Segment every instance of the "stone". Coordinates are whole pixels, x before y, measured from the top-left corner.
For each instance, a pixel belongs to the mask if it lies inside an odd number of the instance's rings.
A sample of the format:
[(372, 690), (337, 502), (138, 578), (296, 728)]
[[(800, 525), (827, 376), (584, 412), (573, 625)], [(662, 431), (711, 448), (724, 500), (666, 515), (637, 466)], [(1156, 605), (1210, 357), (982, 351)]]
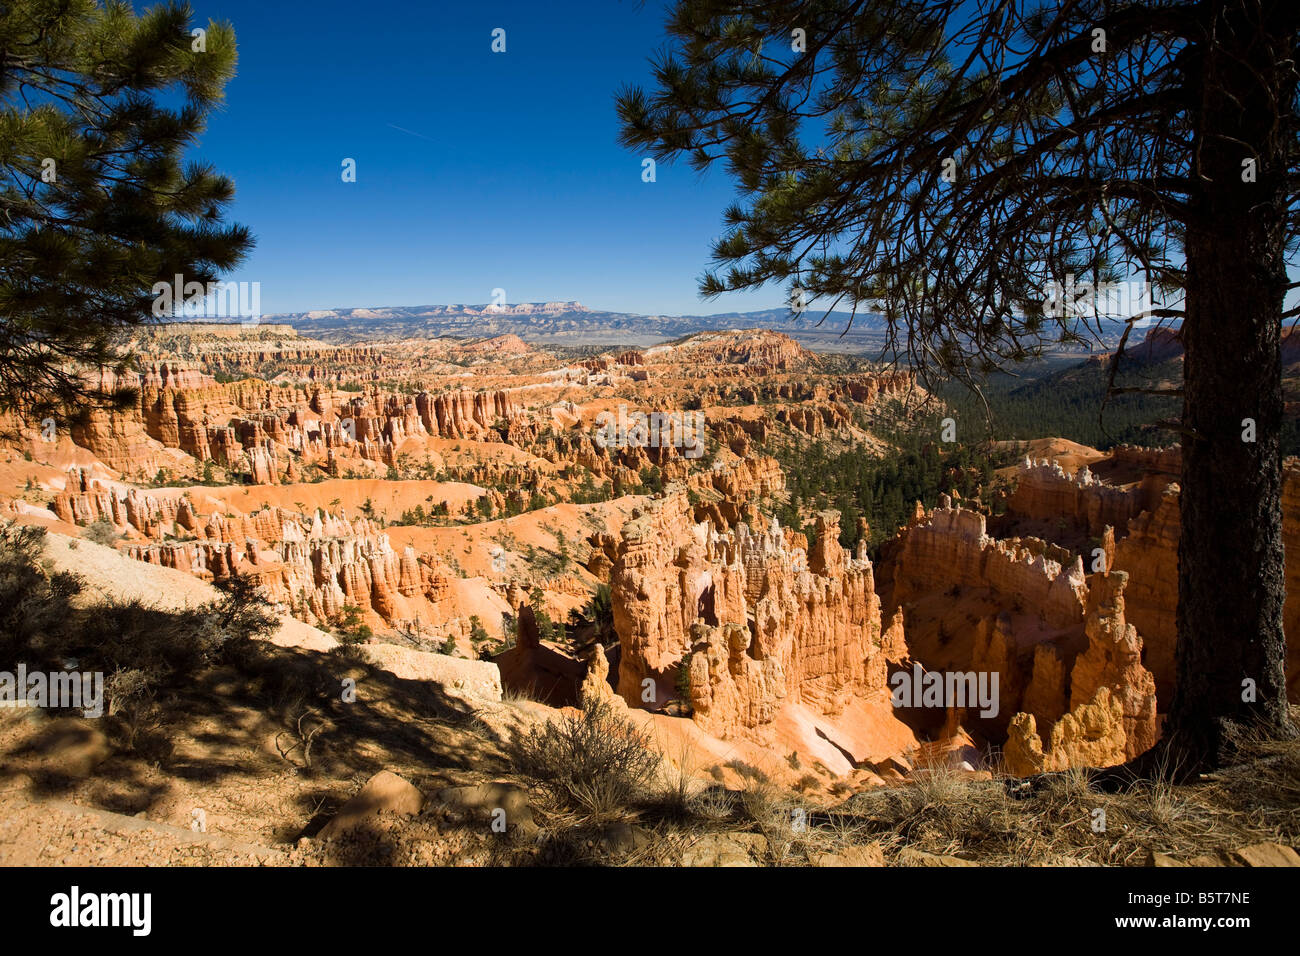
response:
[[(1119, 523), (1113, 567), (1128, 572), (1129, 584), (1126, 593), (1129, 620), (1137, 627), (1146, 648), (1145, 663), (1155, 677), (1162, 711), (1171, 703), (1176, 682), (1175, 650), (1177, 641), (1178, 544), (1180, 535), (1179, 484), (1172, 479), (1181, 473), (1181, 454), (1177, 445), (1167, 449), (1141, 449), (1122, 446), (1112, 451), (1112, 460), (1126, 468), (1148, 472), (1131, 495), (1138, 498), (1143, 510), (1125, 524)], [(1300, 633), (1300, 461), (1292, 457), (1283, 462), (1282, 511), (1283, 541), (1286, 558), (1286, 601), (1283, 614), (1287, 643), (1287, 688), (1291, 701), (1300, 700), (1300, 641), (1293, 636)]]
[[(1144, 645), (1138, 629), (1126, 619), (1125, 591), (1130, 577), (1121, 570), (1086, 575), (1080, 557), (1036, 537), (1000, 539), (988, 535), (986, 516), (958, 507), (939, 507), (909, 528), (900, 539), (893, 565), (893, 598), (909, 616), (908, 652), (932, 669), (999, 673), (999, 714), (980, 730), (990, 736), (1005, 727), (1004, 761), (1009, 774), (1020, 776), (1078, 766), (1109, 766), (1125, 762), (1150, 748), (1158, 737), (1156, 682), (1142, 662)], [(953, 609), (949, 618), (933, 614), (946, 604)], [(1094, 490), (1095, 478), (1077, 479)], [(953, 651), (973, 644), (973, 652)]]
[(488, 661), (470, 660), (386, 644), (370, 643), (361, 646), (361, 651), (372, 663), (389, 671), (400, 678), (427, 681), (440, 685), (449, 692), (481, 702), (500, 702), (502, 698), (502, 683), (498, 666)]
[(883, 850), (879, 843), (874, 842), (869, 844), (849, 847), (834, 853), (826, 853), (815, 855), (811, 860), (813, 866), (820, 867), (881, 867), (885, 866)]
[(1300, 854), (1290, 847), (1272, 842), (1263, 842), (1235, 850), (1233, 855), (1244, 865), (1252, 867), (1300, 867)]
[(382, 813), (410, 816), (418, 815), (424, 806), (424, 797), (416, 787), (398, 775), (386, 770), (373, 775), (357, 794), (348, 800), (320, 832), (319, 836), (324, 839), (338, 836), (372, 821)]
[(629, 854), (641, 849), (649, 844), (653, 836), (652, 832), (642, 827), (624, 822), (617, 822), (603, 826), (597, 839), (598, 844), (608, 854), (619, 856)]
[(1003, 750), (1003, 758), (1006, 770), (1012, 776), (1022, 777), (1044, 772), (1059, 771), (1072, 767), (1099, 767), (1115, 765), (1124, 761), (1126, 750), (1125, 718), (1120, 700), (1112, 694), (1108, 686), (1098, 689), (1093, 699), (1066, 714), (1050, 729), (1049, 746), (1044, 747), (1032, 715), (1018, 714), (1013, 718)]
[[(754, 531), (744, 521), (725, 533), (694, 520), (685, 492), (679, 489), (650, 504), (645, 513), (625, 524), (611, 577), (611, 597), (615, 628), (620, 638), (618, 692), (631, 707), (661, 706), (684, 694), (700, 727), (717, 738), (769, 741), (779, 712), (787, 705), (799, 705), (814, 713), (834, 717), (853, 701), (885, 692), (889, 657), (905, 657), (900, 628), (883, 628), (870, 560), (854, 557), (839, 545), (836, 514), (818, 515), (814, 545), (808, 550), (793, 546), (776, 522)], [(655, 699), (647, 703), (642, 693), (648, 679)]]
[(504, 782), (489, 782), (476, 785), (445, 788), (436, 793), (437, 800), (446, 806), (467, 812), (476, 819), (491, 824), (497, 817), (497, 811), (503, 811), (506, 825), (525, 835), (535, 834), (538, 830), (529, 805), (527, 791), (518, 785)]
[(701, 835), (682, 850), (681, 865), (687, 867), (757, 867), (768, 849), (766, 838), (760, 834), (748, 833), (722, 833), (712, 832)]
[(1071, 710), (1075, 710), (1095, 697), (1099, 689), (1105, 687), (1120, 704), (1125, 738), (1123, 755), (1115, 754), (1108, 762), (1119, 763), (1137, 756), (1153, 746), (1157, 738), (1156, 693), (1155, 679), (1142, 663), (1143, 645), (1135, 627), (1126, 621), (1124, 593), (1129, 577), (1124, 571), (1114, 571), (1107, 574), (1094, 574), (1088, 578), (1089, 587), (1085, 618), (1085, 631), (1088, 641), (1088, 649), (1076, 658), (1071, 674)]
[(954, 856), (934, 854), (909, 847), (905, 847), (898, 855), (896, 865), (914, 867), (974, 867), (980, 864)]

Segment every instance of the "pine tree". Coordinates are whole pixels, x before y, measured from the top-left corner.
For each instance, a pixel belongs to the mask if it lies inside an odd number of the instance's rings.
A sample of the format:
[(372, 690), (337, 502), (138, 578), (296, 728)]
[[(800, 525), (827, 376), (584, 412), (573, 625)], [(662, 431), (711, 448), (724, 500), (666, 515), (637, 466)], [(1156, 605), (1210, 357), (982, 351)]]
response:
[(6, 0), (0, 7), (0, 408), (17, 409), (30, 418), (62, 415), (90, 400), (126, 403), (131, 398), (97, 370), (125, 371), (119, 336), (152, 316), (157, 282), (210, 283), (239, 263), (253, 243), (247, 228), (223, 222), (223, 211), (233, 198), (233, 182), (206, 164), (182, 162), (185, 149), (195, 144), (236, 65), (235, 37), (228, 23), (191, 26), (192, 12), (187, 4), (167, 3), (139, 15), (120, 0)]
[(1161, 744), (1187, 770), (1222, 765), (1241, 726), (1275, 739), (1293, 736), (1284, 682), (1280, 336), (1298, 225), (1297, 70), (1300, 6), (1292, 0), (1019, 0), (982, 4), (953, 0), (678, 0), (668, 17), (669, 48), (655, 61), (653, 89), (625, 88), (617, 98), (624, 144), (666, 162), (682, 156), (700, 170), (722, 161), (740, 188), (700, 288), (704, 296), (785, 283), (795, 312), (809, 304), (876, 309), (887, 323), (890, 344), (928, 379), (932, 373), (970, 383), (1059, 342), (1077, 343), (1100, 331), (1095, 314), (1072, 303), (1049, 309), (1051, 283), (1149, 280), (1162, 302), (1145, 317), (1180, 319), (1185, 356), (1180, 432), (1183, 452), (1178, 622), (1178, 685)]

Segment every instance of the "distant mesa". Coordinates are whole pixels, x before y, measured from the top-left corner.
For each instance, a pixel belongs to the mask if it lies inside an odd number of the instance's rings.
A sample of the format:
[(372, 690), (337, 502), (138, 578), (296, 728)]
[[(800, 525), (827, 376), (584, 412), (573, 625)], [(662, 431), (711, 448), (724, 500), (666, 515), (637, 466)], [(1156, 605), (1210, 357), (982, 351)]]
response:
[(849, 313), (832, 313), (819, 325), (782, 307), (745, 313), (733, 312), (717, 315), (663, 315), (593, 309), (575, 300), (542, 302), (384, 306), (320, 310), (264, 315), (262, 321), (297, 328), (301, 334), (336, 343), (351, 343), (361, 340), (451, 337), (477, 339), (513, 335), (534, 345), (617, 346), (640, 348), (674, 342), (692, 334), (773, 328), (787, 333), (804, 347), (825, 351), (878, 352), (885, 341), (882, 319), (864, 312), (855, 317), (848, 335), (840, 337), (850, 323)]
[[(268, 314), (261, 321), (296, 327), (303, 335), (338, 343), (352, 343), (360, 340), (450, 337), (479, 338), (513, 334), (532, 344), (582, 346), (601, 345), (640, 348), (670, 343), (693, 334), (759, 329), (780, 330), (805, 348), (816, 352), (850, 353), (889, 360), (892, 345), (888, 321), (880, 314), (864, 310), (821, 312), (815, 309), (796, 315), (787, 307), (706, 315), (647, 314), (591, 308), (576, 300), (537, 302), (362, 307)], [(1081, 344), (1053, 344), (1051, 351), (1087, 353), (1115, 347), (1126, 325), (1122, 320), (1103, 318), (1088, 329)]]
[(296, 322), (341, 319), (376, 320), (442, 316), (528, 315), (550, 316), (573, 312), (582, 313), (590, 311), (578, 301), (557, 301), (553, 302), (505, 304), (451, 304), (337, 309), (266, 315), (265, 319), (272, 321)]

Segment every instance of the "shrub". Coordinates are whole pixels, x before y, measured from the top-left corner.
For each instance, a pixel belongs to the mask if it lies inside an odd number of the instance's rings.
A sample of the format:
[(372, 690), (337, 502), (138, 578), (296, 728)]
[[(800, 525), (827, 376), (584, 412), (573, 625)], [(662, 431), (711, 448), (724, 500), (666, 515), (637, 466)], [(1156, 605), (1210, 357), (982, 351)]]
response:
[(111, 546), (121, 538), (113, 525), (108, 519), (101, 517), (88, 525), (82, 533), (82, 537), (95, 543), (106, 546)]
[(534, 609), (535, 620), (537, 627), (539, 640), (555, 643), (562, 643), (567, 639), (567, 634), (563, 625), (553, 621), (544, 609), (539, 606)]
[(476, 615), (472, 615), (469, 620), (470, 626), (470, 639), (472, 644), (476, 645), (481, 643), (490, 639), (490, 636), (483, 625), (481, 619)]
[(689, 709), (691, 705), (691, 680), (690, 663), (691, 657), (689, 653), (678, 666), (675, 675), (675, 689), (678, 699), (683, 706)]
[(583, 608), (581, 613), (583, 617), (595, 625), (598, 639), (602, 645), (607, 645), (613, 642), (616, 638), (613, 619), (611, 590), (608, 584), (601, 583), (597, 587), (596, 591)]
[(149, 688), (182, 687), (196, 672), (215, 664), (240, 663), (253, 646), (247, 639), (270, 634), (278, 622), (269, 610), (256, 585), (243, 576), (218, 581), (221, 596), (196, 608), (174, 611), (159, 610), (136, 601), (110, 601), (89, 610), (76, 635), (70, 635), (71, 655), (109, 673), (140, 670)]
[(540, 588), (535, 586), (530, 593), (529, 602), (532, 607), (539, 640), (553, 642), (563, 642), (567, 636), (564, 626), (553, 621), (544, 607), (544, 595)]
[(643, 493), (656, 494), (663, 491), (664, 484), (661, 471), (657, 466), (651, 465), (641, 469), (639, 475)]
[(504, 651), (514, 647), (517, 643), (518, 621), (516, 616), (507, 612), (502, 612), (502, 624), (503, 640), (500, 650)]
[(362, 621), (360, 607), (350, 604), (346, 604), (340, 613), (336, 615), (332, 623), (336, 635), (343, 644), (359, 644), (369, 640), (373, 635), (372, 627)]
[(534, 729), (514, 743), (511, 755), (517, 769), (563, 802), (599, 817), (615, 816), (643, 798), (659, 764), (659, 757), (650, 748), (648, 738), (629, 721), (616, 713), (608, 702), (599, 698), (584, 699), (582, 715), (554, 720)]
[(6, 664), (18, 660), (20, 654), (36, 652), (44, 659), (43, 646), (51, 637), (63, 633), (72, 614), (71, 599), (81, 591), (82, 585), (77, 576), (64, 572), (49, 574), (41, 567), (45, 534), (45, 529), (12, 525), (0, 526), (0, 652)]
[(30, 668), (60, 669), (66, 659), (76, 659), (82, 671), (101, 671), (110, 676), (108, 683), (111, 712), (117, 712), (126, 701), (148, 698), (158, 691), (186, 686), (198, 671), (216, 664), (240, 664), (255, 647), (249, 639), (269, 634), (277, 622), (255, 585), (248, 578), (236, 577), (220, 582), (221, 596), (198, 607), (176, 610), (157, 609), (138, 601), (108, 600), (80, 607), (72, 601), (84, 587), (78, 576), (65, 572), (48, 572), (41, 564), (44, 529), (0, 526), (0, 663), (6, 670), (21, 660)]

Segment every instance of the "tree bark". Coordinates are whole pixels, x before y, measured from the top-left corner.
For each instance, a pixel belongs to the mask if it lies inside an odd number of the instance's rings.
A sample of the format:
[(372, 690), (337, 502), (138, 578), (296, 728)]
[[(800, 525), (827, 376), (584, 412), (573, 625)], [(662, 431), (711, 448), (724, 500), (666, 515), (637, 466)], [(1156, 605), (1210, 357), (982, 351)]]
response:
[[(1201, 4), (1206, 30), (1191, 89), (1196, 128), (1192, 175), (1198, 182), (1186, 237), (1186, 316), (1182, 330), (1185, 351), (1177, 643), (1177, 686), (1165, 725), (1164, 756), (1185, 772), (1214, 768), (1230, 759), (1239, 729), (1271, 738), (1293, 737), (1286, 696), (1283, 615), (1285, 584), (1281, 506), (1281, 316), (1287, 280), (1284, 244), (1289, 127), (1277, 119), (1291, 110), (1296, 78), (1287, 68), (1298, 26), (1295, 0), (1275, 0), (1256, 5), (1220, 0)], [(1255, 160), (1252, 179), (1244, 160)]]

